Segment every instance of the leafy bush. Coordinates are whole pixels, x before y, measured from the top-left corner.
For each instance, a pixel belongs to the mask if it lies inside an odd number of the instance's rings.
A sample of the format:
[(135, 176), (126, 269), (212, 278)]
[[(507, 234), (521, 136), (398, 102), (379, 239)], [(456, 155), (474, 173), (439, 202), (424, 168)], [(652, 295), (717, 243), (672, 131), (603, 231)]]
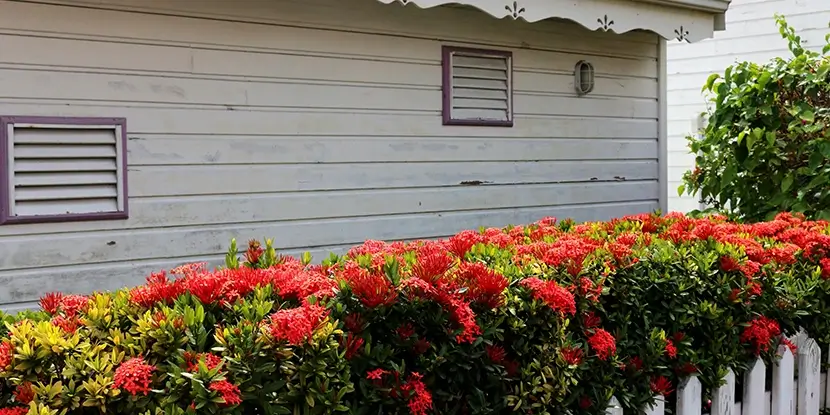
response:
[(781, 214), (774, 221), (749, 225), (731, 224), (721, 217), (694, 219), (674, 214), (665, 217), (642, 215), (605, 222), (579, 224), (545, 219), (527, 226), (463, 232), (447, 240), (386, 243), (372, 240), (314, 266), (307, 255), (299, 259), (278, 255), (270, 243), (250, 242), (241, 259), (234, 242), (226, 258), (227, 268), (209, 271), (197, 263), (150, 276), (144, 286), (88, 296), (51, 294), (41, 299), (41, 311), (3, 318), (8, 331), (0, 337), (0, 408), (0, 414), (65, 414), (103, 413), (161, 415), (198, 414), (378, 414), (487, 414), (517, 412), (540, 414), (601, 414), (613, 394), (628, 412), (653, 401), (654, 394), (670, 395), (680, 377), (696, 373), (707, 388), (717, 385), (726, 368), (743, 369), (757, 356), (772, 360), (784, 334), (803, 327), (825, 344), (830, 340), (830, 224)]
[(711, 75), (703, 88), (713, 95), (714, 106), (708, 116), (708, 123), (700, 137), (689, 137), (689, 147), (697, 156), (695, 169), (686, 173), (678, 193), (700, 194), (704, 203), (735, 218), (751, 221), (769, 220), (780, 211), (798, 212), (820, 219), (830, 219), (830, 112), (830, 60), (826, 54), (830, 49), (830, 34), (821, 54), (802, 47), (801, 39), (782, 17), (776, 16), (781, 35), (788, 43), (792, 55), (789, 59), (777, 58), (763, 65), (750, 62), (743, 62), (727, 68), (724, 73)]

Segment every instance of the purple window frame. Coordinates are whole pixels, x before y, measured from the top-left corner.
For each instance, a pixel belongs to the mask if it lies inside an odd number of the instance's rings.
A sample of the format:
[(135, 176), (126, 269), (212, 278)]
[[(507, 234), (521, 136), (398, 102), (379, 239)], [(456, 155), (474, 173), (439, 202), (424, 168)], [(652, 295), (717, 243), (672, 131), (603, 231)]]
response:
[[(451, 46), (442, 46), (442, 111), (443, 125), (472, 126), (485, 126), (510, 127), (514, 126), (513, 99), (513, 56), (512, 51), (482, 49)], [(508, 58), (508, 97), (510, 110), (509, 115), (509, 120), (504, 121), (500, 120), (484, 120), (458, 119), (452, 118), (452, 57), (453, 53), (479, 55), (487, 55)]]
[[(127, 163), (127, 141), (126, 118), (82, 117), (15, 116), (0, 116), (0, 155), (0, 209), (0, 225), (87, 221), (108, 220), (122, 220), (129, 218), (129, 209)], [(121, 127), (121, 138), (122, 152), (121, 157), (122, 181), (118, 196), (123, 198), (123, 210), (110, 212), (54, 214), (46, 215), (11, 216), (11, 192), (9, 180), (10, 168), (7, 151), (9, 144), (8, 130), (10, 125), (14, 126), (16, 124), (30, 124), (53, 125), (57, 128), (69, 125), (111, 125), (115, 127)]]

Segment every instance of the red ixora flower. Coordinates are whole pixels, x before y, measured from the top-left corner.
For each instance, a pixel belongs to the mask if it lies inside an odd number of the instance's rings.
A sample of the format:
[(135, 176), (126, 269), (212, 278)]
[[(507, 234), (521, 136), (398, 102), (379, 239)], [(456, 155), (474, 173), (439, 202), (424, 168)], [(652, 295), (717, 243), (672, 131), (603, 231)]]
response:
[(345, 355), (346, 359), (350, 360), (356, 356), (366, 341), (361, 337), (356, 336), (352, 333), (348, 333), (348, 334), (345, 338), (341, 338), (341, 345), (345, 347), (346, 351)]
[(678, 350), (674, 343), (673, 344), (672, 340), (667, 340), (665, 348), (666, 355), (670, 358), (672, 359), (676, 358)]
[(402, 390), (411, 394), (408, 400), (408, 406), (412, 415), (425, 415), (432, 407), (432, 394), (427, 390), (425, 385), (422, 380), (422, 375), (416, 372), (412, 372), (409, 377), (406, 383), (402, 386)]
[(565, 362), (570, 365), (579, 365), (582, 361), (584, 351), (580, 348), (574, 347), (564, 347), (561, 351), (562, 356)]
[(34, 399), (35, 395), (31, 382), (25, 382), (17, 387), (14, 392), (15, 401), (22, 404), (27, 405)]
[(292, 345), (299, 345), (309, 340), (315, 330), (328, 315), (328, 311), (322, 306), (315, 304), (306, 304), (297, 308), (280, 310), (271, 315), (270, 333), (273, 339), (280, 341), (286, 341)]
[(596, 329), (592, 335), (588, 339), (588, 343), (597, 355), (600, 360), (607, 360), (616, 353), (616, 343), (614, 337), (604, 329)]
[(239, 388), (226, 380), (222, 380), (218, 381), (214, 381), (210, 383), (209, 389), (218, 393), (224, 401), (224, 406), (234, 406), (240, 404), (242, 401)]
[(0, 408), (0, 415), (25, 415), (28, 413), (29, 409), (28, 407), (14, 407), (12, 408)]
[(586, 410), (590, 408), (593, 404), (592, 405), (592, 400), (587, 396), (582, 396), (579, 401), (579, 407), (584, 410)]
[(383, 306), (389, 306), (395, 303), (398, 295), (394, 287), (386, 276), (379, 272), (371, 272), (361, 267), (355, 263), (348, 263), (340, 276), (343, 280), (347, 281), (356, 298), (367, 308), (375, 308)]
[(185, 359), (188, 372), (198, 372), (200, 362), (204, 362), (206, 367), (210, 370), (215, 368), (223, 362), (223, 358), (212, 353), (205, 353), (193, 354), (189, 352), (185, 352)]
[(532, 277), (522, 280), (520, 284), (530, 289), (533, 294), (534, 299), (542, 301), (554, 311), (564, 314), (574, 315), (576, 311), (575, 299), (572, 293), (560, 286), (554, 281), (545, 281)]
[(114, 379), (114, 384), (116, 388), (125, 390), (132, 395), (142, 394), (147, 395), (150, 390), (150, 386), (152, 379), (152, 373), (156, 370), (155, 366), (146, 364), (143, 358), (142, 357), (132, 358), (124, 362), (115, 370)]
[(473, 263), (465, 262), (461, 264), (458, 275), (459, 279), (464, 282), (469, 289), (468, 294), (471, 301), (483, 304), (488, 308), (496, 308), (502, 305), (504, 301), (503, 293), (509, 283), (506, 277), (499, 273), (489, 268), (484, 264), (479, 262)]
[(6, 368), (11, 364), (13, 358), (14, 348), (9, 340), (5, 340), (0, 343), (0, 371), (2, 371)]
[(775, 320), (761, 316), (749, 322), (749, 326), (745, 328), (740, 337), (741, 342), (749, 344), (753, 349), (755, 354), (758, 355), (762, 352), (766, 352), (771, 348), (773, 339), (781, 334), (780, 326)]
[(494, 345), (487, 345), (485, 348), (486, 353), (491, 362), (501, 365), (505, 362), (506, 358), (506, 352), (502, 346)]
[(389, 373), (388, 371), (381, 368), (378, 368), (367, 372), (366, 378), (370, 380), (382, 380), (383, 376)]
[(652, 377), (650, 384), (651, 391), (655, 393), (655, 394), (659, 394), (664, 396), (668, 396), (673, 390), (672, 384), (666, 377), (662, 376)]

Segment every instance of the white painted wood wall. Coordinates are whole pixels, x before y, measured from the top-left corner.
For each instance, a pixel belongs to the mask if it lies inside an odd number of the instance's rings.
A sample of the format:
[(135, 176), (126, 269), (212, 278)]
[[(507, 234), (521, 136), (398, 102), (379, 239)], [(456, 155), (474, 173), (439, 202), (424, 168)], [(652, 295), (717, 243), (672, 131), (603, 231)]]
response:
[[(799, 345), (795, 355), (783, 344), (778, 350), (779, 358), (771, 367), (767, 367), (759, 358), (749, 370), (741, 374), (735, 374), (730, 370), (724, 380), (724, 385), (712, 393), (710, 410), (705, 410), (703, 392), (699, 379), (693, 376), (682, 381), (677, 387), (677, 409), (675, 415), (818, 415), (822, 409), (830, 409), (830, 383), (826, 382), (827, 374), (821, 372), (822, 352), (814, 340), (802, 335), (793, 340)], [(665, 398), (658, 397), (654, 406), (643, 410), (640, 414), (653, 415), (665, 415)], [(606, 413), (610, 415), (624, 415), (622, 408), (618, 406), (616, 398), (612, 398)], [(736, 401), (736, 376), (743, 376), (743, 401)], [(772, 391), (765, 391), (765, 379), (767, 371), (772, 371)], [(830, 358), (824, 357), (830, 363)]]
[[(130, 220), (0, 227), (0, 308), (26, 307), (48, 291), (86, 292), (138, 284), (147, 273), (191, 261), (220, 261), (230, 239), (271, 238), (289, 253), (310, 249), (317, 259), (368, 238), (390, 240), (447, 236), (463, 229), (530, 222), (547, 215), (588, 220), (652, 211), (658, 207), (658, 36), (638, 31), (622, 35), (590, 31), (566, 22), (527, 23), (497, 20), (476, 10), (445, 7), (425, 10), (369, 0), (88, 0), (0, 1), (0, 115), (100, 116), (127, 117)], [(444, 127), (441, 123), (441, 48), (444, 44), (513, 50), (515, 127)], [(577, 98), (573, 85), (573, 67), (580, 59), (593, 63), (597, 76), (593, 93)], [(474, 181), (491, 182), (485, 186), (462, 186)]]
[(678, 198), (677, 192), (683, 173), (694, 168), (694, 156), (687, 150), (685, 137), (696, 130), (696, 117), (707, 109), (707, 102), (700, 90), (711, 73), (723, 73), (726, 67), (737, 61), (752, 61), (762, 63), (778, 56), (782, 57), (789, 56), (786, 42), (781, 38), (774, 20), (775, 13), (783, 14), (802, 37), (808, 49), (819, 50), (824, 45), (830, 19), (830, 1), (822, 0), (732, 0), (726, 16), (727, 23), (725, 31), (717, 32), (713, 39), (690, 44), (673, 41), (668, 43), (667, 52), (668, 89), (667, 93), (668, 115), (668, 180), (669, 210), (684, 212), (699, 208), (698, 200), (687, 195)]

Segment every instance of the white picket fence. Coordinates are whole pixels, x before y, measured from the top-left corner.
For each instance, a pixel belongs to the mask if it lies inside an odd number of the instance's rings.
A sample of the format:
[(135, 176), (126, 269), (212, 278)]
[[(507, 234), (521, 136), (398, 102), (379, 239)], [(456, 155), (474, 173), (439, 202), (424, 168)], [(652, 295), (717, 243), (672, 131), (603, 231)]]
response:
[[(773, 381), (771, 391), (765, 391), (766, 366), (762, 360), (757, 360), (752, 368), (743, 374), (743, 398), (741, 403), (735, 400), (736, 375), (730, 370), (726, 377), (724, 385), (712, 393), (711, 409), (706, 412), (702, 404), (704, 399), (701, 384), (695, 375), (686, 379), (678, 387), (676, 396), (677, 402), (676, 415), (701, 415), (705, 413), (712, 415), (818, 415), (823, 408), (830, 408), (830, 384), (827, 380), (827, 373), (821, 373), (821, 350), (815, 341), (802, 334), (792, 339), (797, 346), (796, 356), (786, 347), (782, 345), (778, 351), (780, 357), (771, 368)], [(639, 415), (665, 415), (665, 401), (660, 396), (653, 407), (644, 409)], [(625, 415), (616, 398), (611, 398), (606, 415)]]

